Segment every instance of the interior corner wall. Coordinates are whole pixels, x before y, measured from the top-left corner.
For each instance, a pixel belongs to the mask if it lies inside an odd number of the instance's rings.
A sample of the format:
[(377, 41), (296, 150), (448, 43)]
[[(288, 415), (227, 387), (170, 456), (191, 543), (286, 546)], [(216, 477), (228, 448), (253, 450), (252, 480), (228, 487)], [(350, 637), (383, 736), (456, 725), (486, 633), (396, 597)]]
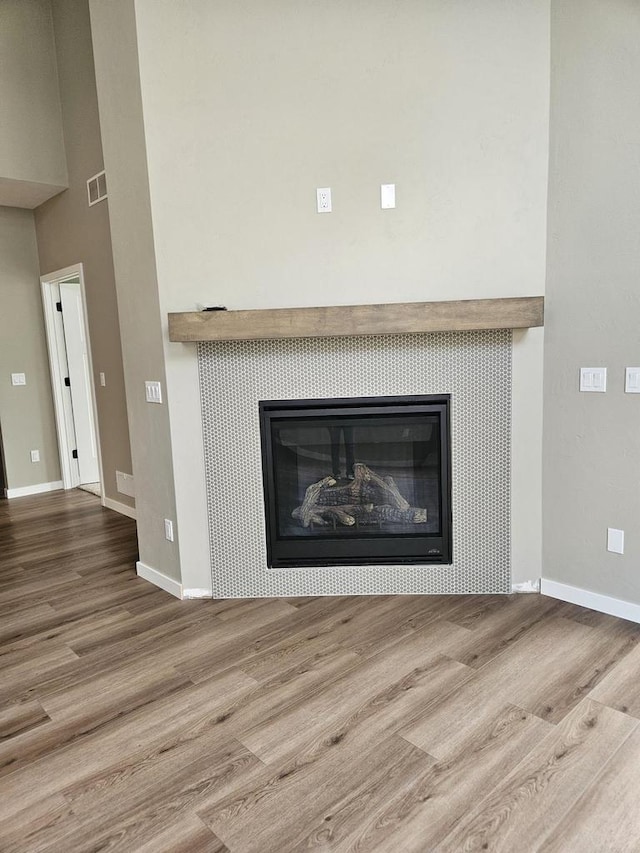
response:
[[(33, 212), (16, 208), (0, 207), (0, 356), (0, 426), (2, 435), (7, 489), (11, 490), (60, 482), (60, 468), (44, 324)], [(26, 373), (26, 386), (12, 386), (11, 373)], [(40, 463), (31, 463), (30, 450), (40, 450)]]
[(144, 130), (142, 122), (134, 4), (133, 0), (89, 0), (99, 109), (105, 167), (108, 177), (110, 223), (115, 277), (117, 290), (133, 468), (136, 486), (136, 510), (141, 564), (174, 580), (181, 581), (178, 541), (168, 542), (164, 534), (164, 518), (175, 519), (176, 515), (169, 418), (166, 405), (145, 403), (145, 380), (157, 380), (166, 390), (163, 346), (150, 206)]
[[(640, 265), (640, 184), (639, 175), (640, 123), (640, 6), (627, 0), (554, 0), (552, 7), (552, 63), (548, 265), (545, 336), (543, 577), (640, 605), (640, 537), (637, 530), (640, 513), (640, 395), (624, 393), (625, 367), (639, 365)], [(579, 393), (579, 367), (603, 366), (608, 369), (606, 393)], [(607, 552), (607, 527), (625, 530), (624, 555)]]
[[(2, 117), (0, 123), (0, 181), (23, 182), (30, 184), (52, 185), (51, 193), (59, 190), (67, 184), (67, 176), (62, 131), (60, 102), (58, 94), (51, 12), (49, 0), (4, 0), (0, 6), (0, 53), (2, 68), (0, 75), (0, 103), (2, 107)], [(7, 203), (1, 196), (5, 188), (3, 182), (0, 186), (0, 204)]]
[[(119, 324), (107, 201), (88, 207), (86, 180), (103, 169), (103, 159), (94, 70), (88, 0), (52, 0), (52, 6), (58, 75), (69, 180), (69, 189), (35, 209), (35, 219), (41, 275), (47, 274), (79, 263), (83, 264), (98, 420), (105, 497), (133, 507), (136, 501), (116, 490), (116, 471), (132, 472)], [(99, 381), (99, 373), (104, 373), (106, 380), (104, 388)]]

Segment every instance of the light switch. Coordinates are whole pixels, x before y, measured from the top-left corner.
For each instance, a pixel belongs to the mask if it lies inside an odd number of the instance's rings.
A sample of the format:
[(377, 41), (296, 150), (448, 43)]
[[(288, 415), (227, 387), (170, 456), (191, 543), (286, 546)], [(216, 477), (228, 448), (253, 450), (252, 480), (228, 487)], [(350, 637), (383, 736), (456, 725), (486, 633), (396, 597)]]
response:
[(395, 184), (381, 184), (381, 209), (392, 209), (396, 207), (395, 196)]
[(625, 393), (640, 393), (640, 367), (627, 367), (625, 377)]
[(100, 371), (99, 376), (100, 386), (102, 387), (106, 387), (106, 380), (105, 373)]
[(624, 531), (619, 529), (607, 528), (607, 551), (619, 554), (624, 554)]
[(589, 367), (580, 369), (580, 392), (598, 392), (602, 393), (606, 392), (606, 383), (607, 369), (603, 367)]
[(26, 385), (26, 377), (25, 373), (12, 373), (11, 376), (12, 386), (22, 386)]
[(145, 381), (145, 387), (146, 401), (150, 403), (162, 403), (161, 383), (157, 381)]

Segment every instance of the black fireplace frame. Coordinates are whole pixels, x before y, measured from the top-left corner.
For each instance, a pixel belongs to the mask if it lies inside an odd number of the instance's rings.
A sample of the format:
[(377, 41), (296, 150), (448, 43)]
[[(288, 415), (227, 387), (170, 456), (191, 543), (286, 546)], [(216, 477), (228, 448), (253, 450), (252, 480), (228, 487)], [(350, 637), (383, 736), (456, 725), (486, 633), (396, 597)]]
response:
[[(452, 564), (451, 450), (450, 414), (451, 394), (429, 395), (312, 399), (275, 401), (259, 401), (259, 408), (266, 531), (267, 561), (269, 568), (298, 568), (332, 566), (413, 564), (417, 565)], [(287, 537), (279, 535), (277, 523), (277, 494), (273, 462), (274, 458), (272, 421), (307, 416), (311, 413), (320, 418), (342, 416), (365, 417), (369, 415), (438, 415), (440, 424), (440, 534), (422, 533), (385, 536), (363, 534), (357, 537)], [(313, 555), (308, 554), (310, 540), (313, 544)]]

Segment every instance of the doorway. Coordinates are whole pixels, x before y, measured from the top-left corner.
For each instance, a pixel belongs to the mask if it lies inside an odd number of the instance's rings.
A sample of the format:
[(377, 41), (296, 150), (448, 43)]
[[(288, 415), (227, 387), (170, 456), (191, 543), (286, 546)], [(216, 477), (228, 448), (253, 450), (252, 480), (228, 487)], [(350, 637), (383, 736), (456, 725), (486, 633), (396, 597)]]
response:
[(100, 458), (95, 396), (82, 263), (50, 274), (41, 278), (46, 333), (63, 484), (65, 489), (81, 487), (104, 498)]

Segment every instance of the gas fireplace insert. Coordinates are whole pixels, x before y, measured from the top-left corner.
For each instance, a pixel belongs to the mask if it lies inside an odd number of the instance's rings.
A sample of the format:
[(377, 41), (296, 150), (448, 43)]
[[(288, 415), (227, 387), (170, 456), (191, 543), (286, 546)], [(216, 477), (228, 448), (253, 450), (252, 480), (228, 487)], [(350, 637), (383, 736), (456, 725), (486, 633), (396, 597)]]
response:
[(259, 402), (268, 563), (271, 568), (343, 565), (451, 563), (452, 522), (451, 518), (450, 395), (419, 396), (271, 401)]

